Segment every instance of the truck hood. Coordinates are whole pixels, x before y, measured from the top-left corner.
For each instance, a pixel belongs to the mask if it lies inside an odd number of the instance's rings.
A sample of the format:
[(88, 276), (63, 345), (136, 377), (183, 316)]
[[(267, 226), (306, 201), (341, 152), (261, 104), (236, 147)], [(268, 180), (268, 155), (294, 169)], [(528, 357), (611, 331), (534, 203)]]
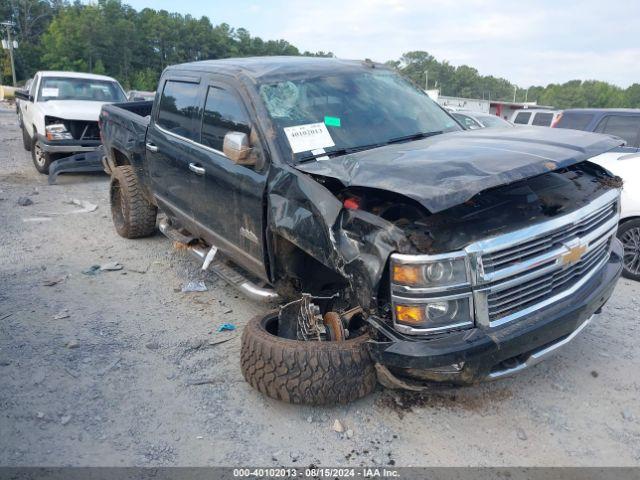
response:
[(296, 165), (297, 169), (306, 173), (337, 179), (347, 187), (368, 187), (394, 192), (416, 200), (431, 212), (435, 213), (463, 203), (482, 191), (575, 164), (612, 149), (624, 143), (621, 138), (573, 130), (538, 127), (521, 128), (483, 129), (443, 134), (408, 143), (394, 144), (330, 159)]
[(98, 121), (99, 116), (102, 106), (107, 102), (89, 101), (65, 100), (58, 101), (54, 100), (43, 102), (42, 110), (45, 115), (67, 120)]

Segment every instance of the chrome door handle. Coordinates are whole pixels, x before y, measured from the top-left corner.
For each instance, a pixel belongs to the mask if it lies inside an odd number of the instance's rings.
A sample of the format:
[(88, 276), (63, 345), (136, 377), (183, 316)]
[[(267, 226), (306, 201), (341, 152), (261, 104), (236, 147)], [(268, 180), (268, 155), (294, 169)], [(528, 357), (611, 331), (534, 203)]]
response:
[(158, 152), (158, 150), (159, 150), (157, 146), (151, 143), (146, 143), (145, 145), (147, 150), (154, 153)]
[(205, 168), (199, 166), (194, 163), (189, 163), (189, 169), (193, 172), (199, 175), (204, 175), (206, 171)]

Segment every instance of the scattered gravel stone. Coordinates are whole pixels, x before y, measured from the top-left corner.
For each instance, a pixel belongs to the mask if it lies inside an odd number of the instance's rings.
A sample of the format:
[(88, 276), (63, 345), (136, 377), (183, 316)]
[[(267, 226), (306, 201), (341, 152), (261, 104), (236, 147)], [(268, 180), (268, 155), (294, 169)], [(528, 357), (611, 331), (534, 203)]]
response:
[(346, 435), (347, 439), (351, 439), (353, 437), (354, 433), (352, 429), (349, 429), (346, 431)]
[(310, 416), (308, 417), (307, 417), (306, 421), (309, 423), (313, 423), (313, 418), (314, 417)]
[(30, 198), (26, 197), (19, 197), (17, 201), (17, 204), (20, 206), (28, 206), (33, 204), (33, 202)]
[(517, 438), (523, 441), (526, 441), (528, 438), (526, 433), (522, 428), (518, 428), (517, 431)]
[(633, 414), (628, 410), (626, 409), (621, 412), (622, 417), (625, 421), (629, 421), (633, 420)]
[(63, 425), (65, 425), (69, 423), (71, 419), (71, 416), (69, 415), (65, 415), (60, 418), (60, 423)]
[(281, 452), (280, 450), (273, 453), (272, 454), (272, 460), (274, 461), (278, 461), (278, 459), (281, 455), (282, 454), (282, 450)]
[(78, 341), (74, 339), (72, 340), (70, 340), (66, 345), (67, 348), (72, 349), (78, 348), (80, 345)]
[(333, 424), (332, 429), (336, 432), (340, 433), (344, 432), (344, 427), (340, 421), (341, 420), (336, 419)]
[(153, 342), (149, 342), (144, 346), (148, 349), (152, 350), (156, 350), (161, 346), (156, 342), (151, 341)]
[(36, 417), (39, 419), (43, 419), (44, 417), (44, 413), (42, 412), (37, 412)]

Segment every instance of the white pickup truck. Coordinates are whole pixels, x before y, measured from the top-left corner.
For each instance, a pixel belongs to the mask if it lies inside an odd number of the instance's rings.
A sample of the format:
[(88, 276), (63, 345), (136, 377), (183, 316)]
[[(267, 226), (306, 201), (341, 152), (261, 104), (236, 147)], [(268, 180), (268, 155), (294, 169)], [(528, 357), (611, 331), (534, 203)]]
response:
[(98, 124), (98, 118), (102, 107), (105, 103), (126, 102), (126, 96), (122, 87), (115, 79), (106, 76), (74, 72), (40, 71), (35, 76), (28, 91), (17, 92), (16, 95), (20, 100), (18, 113), (22, 130), (24, 148), (32, 153), (32, 157), (35, 167), (40, 173), (47, 174), (51, 163), (59, 158), (82, 152), (93, 151), (101, 145)]

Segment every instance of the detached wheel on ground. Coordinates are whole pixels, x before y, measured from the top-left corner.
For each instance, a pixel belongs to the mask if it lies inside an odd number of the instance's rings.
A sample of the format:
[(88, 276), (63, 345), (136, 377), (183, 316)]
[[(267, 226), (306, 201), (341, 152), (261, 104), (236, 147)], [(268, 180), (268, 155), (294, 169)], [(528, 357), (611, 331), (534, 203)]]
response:
[(31, 153), (33, 162), (36, 169), (39, 173), (45, 174), (49, 174), (49, 168), (53, 160), (50, 154), (44, 151), (41, 145), (37, 140), (34, 135), (31, 145)]
[(630, 279), (640, 281), (640, 219), (634, 219), (622, 223), (619, 227), (617, 235), (624, 247), (623, 264), (623, 276)]
[(119, 166), (112, 171), (110, 190), (110, 200), (112, 216), (115, 228), (119, 235), (126, 238), (137, 238), (149, 236), (155, 232), (157, 212), (157, 207), (149, 202), (143, 193), (136, 174), (131, 166)]
[(260, 392), (270, 397), (289, 403), (318, 405), (339, 403), (344, 404), (365, 396), (374, 390), (377, 382), (374, 365), (369, 355), (366, 343), (369, 339), (367, 334), (343, 341), (298, 341), (277, 336), (278, 313), (272, 311), (266, 315), (253, 318), (244, 329), (242, 336), (241, 355), (241, 370), (246, 381)]

